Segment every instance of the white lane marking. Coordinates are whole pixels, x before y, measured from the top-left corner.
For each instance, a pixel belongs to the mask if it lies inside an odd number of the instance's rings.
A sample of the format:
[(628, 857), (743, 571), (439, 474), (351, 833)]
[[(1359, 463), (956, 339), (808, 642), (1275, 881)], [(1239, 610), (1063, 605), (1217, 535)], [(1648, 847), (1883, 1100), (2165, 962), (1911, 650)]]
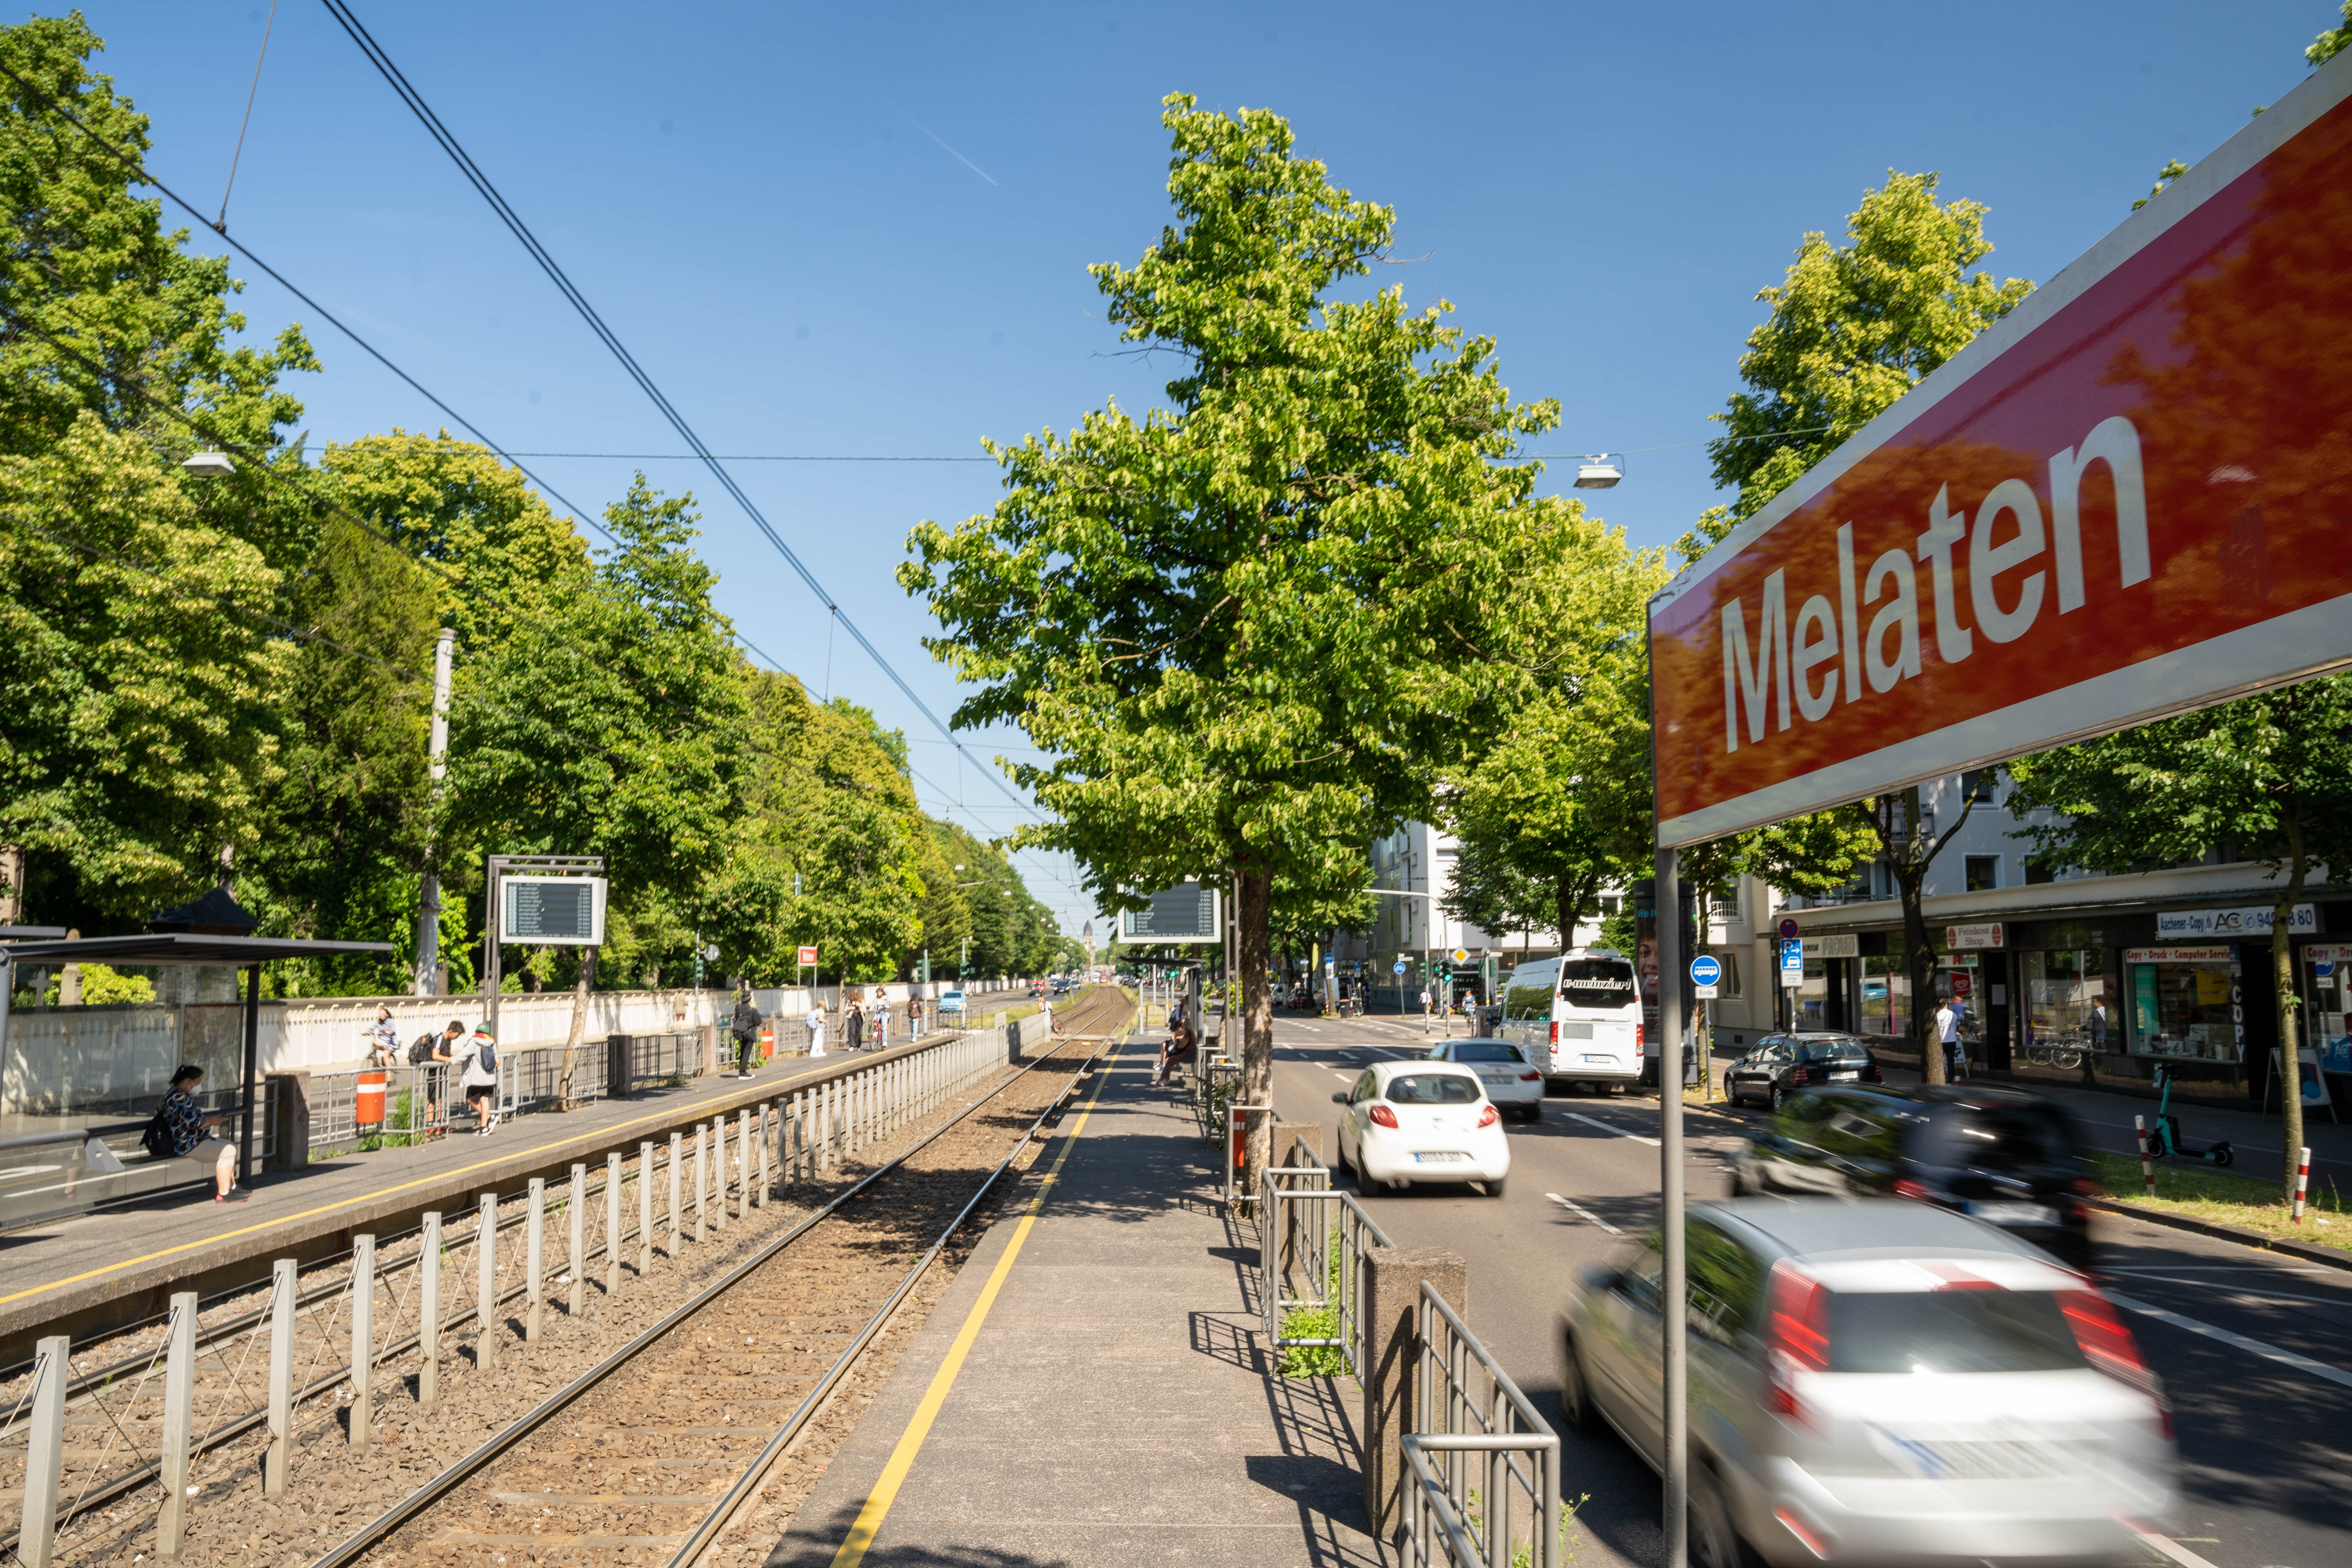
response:
[(1572, 1111), (1565, 1113), (1571, 1119), (1620, 1137), (1627, 1138), (1653, 1147), (1660, 1146), (1660, 1140), (1633, 1133), (1608, 1123)]
[(1557, 1194), (1546, 1193), (1546, 1198), (1575, 1213), (1612, 1235), (1623, 1235), (1622, 1230), (1582, 1206)]
[(2135, 1534), (2147, 1545), (2186, 1568), (2215, 1568), (2214, 1564), (2167, 1537), (2147, 1531), (2134, 1531)]
[(1292, 1020), (1284, 1021), (1288, 1027), (1305, 1031), (1310, 1033), (1319, 1033), (1323, 1032), (1318, 1026), (1309, 1026)]
[(2110, 1291), (2109, 1299), (2120, 1307), (2228, 1344), (2233, 1347), (2351, 1388), (2352, 1373), (2263, 1342)]

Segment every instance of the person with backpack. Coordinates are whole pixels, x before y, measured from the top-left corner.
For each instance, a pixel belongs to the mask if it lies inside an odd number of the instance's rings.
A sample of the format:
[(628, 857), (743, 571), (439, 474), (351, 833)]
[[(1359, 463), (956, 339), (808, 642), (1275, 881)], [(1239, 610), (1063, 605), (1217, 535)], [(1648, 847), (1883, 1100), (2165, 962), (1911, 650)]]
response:
[(486, 1029), (476, 1029), (468, 1041), (460, 1081), (477, 1121), (476, 1135), (487, 1135), (495, 1131), (498, 1124), (496, 1103), (498, 1079), (495, 1039)]
[(182, 1159), (213, 1169), (216, 1189), (214, 1202), (222, 1204), (247, 1202), (247, 1194), (235, 1189), (237, 1145), (215, 1135), (223, 1115), (219, 1112), (206, 1113), (195, 1103), (194, 1093), (205, 1069), (192, 1063), (177, 1067), (163, 1101), (142, 1135), (142, 1143), (151, 1156), (157, 1159)]
[(753, 1002), (749, 985), (739, 985), (738, 1001), (729, 1026), (739, 1049), (739, 1078), (747, 1079), (753, 1076), (757, 1058), (761, 1016)]
[[(422, 1068), (443, 1068), (455, 1064), (457, 1043), (466, 1033), (462, 1021), (453, 1020), (443, 1032), (424, 1034), (409, 1046), (406, 1058), (410, 1066)], [(428, 1072), (422, 1076), (417, 1086), (417, 1095), (426, 1105), (426, 1125), (437, 1124), (442, 1121), (446, 1079)]]

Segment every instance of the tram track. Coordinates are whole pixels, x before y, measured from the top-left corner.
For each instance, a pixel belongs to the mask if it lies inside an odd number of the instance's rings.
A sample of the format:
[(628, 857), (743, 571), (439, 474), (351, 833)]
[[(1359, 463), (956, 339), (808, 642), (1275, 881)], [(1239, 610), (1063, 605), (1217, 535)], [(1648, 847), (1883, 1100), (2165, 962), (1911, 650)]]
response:
[(314, 1567), (540, 1560), (551, 1553), (568, 1563), (662, 1563), (700, 1568), (724, 1561), (730, 1529), (745, 1520), (819, 1426), (838, 1425), (844, 1391), (866, 1373), (877, 1345), (900, 1349), (948, 1275), (934, 1267), (969, 1244), (967, 1222), (1028, 1155), (1104, 1056), (1132, 1027), (1132, 1005), (1123, 993), (1107, 989), (1069, 1010), (1052, 1050), (804, 1217), (319, 1558)]

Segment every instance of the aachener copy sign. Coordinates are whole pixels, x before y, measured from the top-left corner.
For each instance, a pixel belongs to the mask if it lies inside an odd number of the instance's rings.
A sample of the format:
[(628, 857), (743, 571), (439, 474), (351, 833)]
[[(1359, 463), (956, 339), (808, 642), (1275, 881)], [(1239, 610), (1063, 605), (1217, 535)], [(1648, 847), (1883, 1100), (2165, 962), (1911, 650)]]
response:
[(2352, 663), (2352, 53), (2322, 68), (1678, 577), (1651, 605), (1660, 845), (1684, 845)]

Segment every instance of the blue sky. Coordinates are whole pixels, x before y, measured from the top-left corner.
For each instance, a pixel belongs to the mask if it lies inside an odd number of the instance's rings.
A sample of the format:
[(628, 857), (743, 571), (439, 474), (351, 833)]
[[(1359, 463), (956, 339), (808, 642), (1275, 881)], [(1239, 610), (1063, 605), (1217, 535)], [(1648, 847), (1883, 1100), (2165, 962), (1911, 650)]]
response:
[[(1355, 195), (1396, 206), (1402, 266), (1374, 280), (1454, 303), (1457, 325), (1493, 337), (1515, 395), (1560, 400), (1563, 427), (1544, 451), (1630, 450), (1626, 479), (1597, 508), (1643, 544), (1670, 542), (1715, 498), (1702, 449), (1747, 333), (1804, 230), (1834, 230), (1886, 168), (1941, 170), (1945, 195), (1986, 202), (1997, 274), (2046, 279), (2121, 220), (2168, 157), (2193, 163), (2305, 76), (2301, 48), (2335, 17), (2333, 0), (1927, 5), (857, 5), (352, 3), (362, 20), (713, 448), (726, 454), (972, 457), (980, 438), (1066, 427), (1110, 397), (1139, 412), (1160, 399), (1159, 376), (1114, 351), (1086, 265), (1137, 257), (1166, 219), (1163, 93), (1277, 110)], [(227, 219), (231, 231), (514, 451), (675, 454), (675, 437), (316, 0), (280, 0)], [(932, 711), (945, 717), (959, 693), (918, 643), (932, 624), (891, 576), (915, 521), (955, 522), (992, 504), (996, 472), (984, 463), (740, 463), (736, 478)], [(724, 608), (778, 661), (908, 731), (926, 805), (993, 835), (1021, 819), (855, 647), (709, 476), (688, 462), (648, 461), (655, 484), (700, 497)], [(269, 4), (96, 0), (85, 12), (110, 47), (98, 64), (154, 119), (154, 170), (194, 201), (218, 202)], [(243, 300), (257, 331), (305, 320), (327, 371), (297, 379), (313, 445), (440, 416), (264, 279)], [(531, 465), (579, 507), (602, 510), (639, 464), (551, 458)], [(1028, 880), (1076, 931), (1089, 907), (1066, 860), (1024, 855)], [(973, 746), (982, 762), (1022, 741), (1006, 733)]]

